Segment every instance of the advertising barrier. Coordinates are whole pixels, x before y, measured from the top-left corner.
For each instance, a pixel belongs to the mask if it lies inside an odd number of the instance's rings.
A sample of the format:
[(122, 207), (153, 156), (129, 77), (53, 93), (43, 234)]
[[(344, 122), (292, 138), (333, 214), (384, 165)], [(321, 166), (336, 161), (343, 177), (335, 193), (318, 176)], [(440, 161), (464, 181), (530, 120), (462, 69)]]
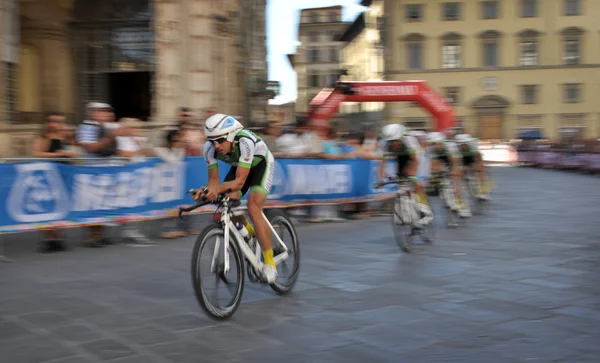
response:
[(518, 162), (525, 165), (560, 168), (578, 170), (590, 172), (600, 172), (600, 153), (594, 152), (577, 151), (555, 150), (518, 150)]
[[(0, 208), (0, 233), (16, 232), (59, 227), (63, 228), (108, 223), (122, 223), (175, 216), (178, 207), (195, 203), (185, 191), (207, 184), (207, 167), (203, 157), (187, 157), (184, 162), (177, 164), (166, 163), (157, 158), (142, 162), (116, 166), (76, 166), (63, 163), (47, 162), (35, 162), (11, 164), (0, 164), (0, 195), (3, 204)], [(395, 187), (391, 186), (378, 190), (374, 189), (379, 161), (354, 159), (334, 161), (314, 159), (277, 159), (271, 192), (268, 199), (268, 207), (283, 208), (302, 205), (380, 200), (393, 196)], [(219, 173), (222, 181), (231, 166), (219, 163)], [(206, 207), (198, 212), (212, 211), (214, 207)], [(392, 171), (394, 163), (388, 163)]]

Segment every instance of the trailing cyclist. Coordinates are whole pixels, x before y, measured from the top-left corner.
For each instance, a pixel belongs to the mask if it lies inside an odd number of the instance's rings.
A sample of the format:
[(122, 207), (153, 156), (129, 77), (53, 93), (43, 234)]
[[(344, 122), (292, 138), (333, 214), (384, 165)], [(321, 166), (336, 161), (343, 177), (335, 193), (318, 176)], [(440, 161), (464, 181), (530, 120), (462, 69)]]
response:
[(414, 183), (415, 189), (418, 196), (417, 203), (418, 208), (422, 218), (413, 225), (417, 228), (422, 228), (433, 220), (433, 214), (426, 197), (424, 188), (419, 183), (416, 176), (419, 166), (419, 160), (420, 156), (423, 152), (417, 140), (413, 137), (405, 134), (405, 127), (399, 124), (389, 124), (382, 129), (383, 151), (383, 156), (379, 171), (379, 178), (384, 180), (386, 161), (390, 159), (396, 159), (397, 165), (397, 175), (401, 177), (407, 177)]
[(461, 176), (461, 155), (455, 143), (450, 140), (447, 140), (444, 134), (440, 132), (432, 132), (427, 136), (432, 146), (431, 152), (432, 168), (432, 174), (438, 174), (446, 167), (451, 176), (455, 195), (457, 196), (456, 204), (452, 201), (448, 201), (449, 205), (452, 210), (458, 211), (459, 215), (464, 218), (472, 216), (464, 200), (462, 190), (460, 186)]
[[(275, 159), (267, 147), (264, 141), (252, 132), (243, 128), (242, 124), (232, 117), (224, 114), (215, 114), (206, 120), (204, 130), (207, 141), (204, 147), (204, 154), (208, 167), (208, 185), (203, 193), (200, 189), (194, 197), (197, 201), (205, 198), (209, 200), (216, 200), (219, 194), (229, 192), (228, 198), (239, 199), (250, 190), (248, 201), (248, 214), (255, 227), (248, 223), (243, 216), (237, 217), (242, 229), (244, 225), (250, 235), (255, 234), (261, 247), (264, 261), (263, 273), (268, 283), (273, 283), (277, 277), (277, 273), (271, 241), (271, 232), (268, 223), (263, 217), (263, 208), (272, 185)], [(218, 160), (228, 163), (231, 167), (223, 182), (219, 183)]]
[(483, 200), (489, 200), (488, 191), (488, 184), (485, 175), (485, 168), (482, 156), (478, 149), (478, 140), (467, 134), (460, 134), (455, 136), (455, 140), (458, 145), (462, 157), (463, 173), (471, 171), (475, 172), (478, 182), (478, 188), (476, 197)]

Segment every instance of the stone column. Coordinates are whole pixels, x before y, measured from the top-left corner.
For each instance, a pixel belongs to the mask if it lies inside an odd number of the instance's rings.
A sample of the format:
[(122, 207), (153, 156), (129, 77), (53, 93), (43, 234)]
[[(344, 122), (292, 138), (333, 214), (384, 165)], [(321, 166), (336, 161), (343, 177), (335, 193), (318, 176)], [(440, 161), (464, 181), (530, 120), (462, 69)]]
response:
[[(0, 0), (0, 127), (6, 122), (7, 114), (5, 104), (6, 97), (5, 94), (6, 85), (5, 84), (6, 80), (5, 71), (5, 65), (4, 61), (5, 57), (5, 44), (6, 40), (5, 33), (6, 16), (5, 11), (5, 0)], [(3, 137), (0, 134), (0, 141), (3, 141), (1, 137)], [(2, 154), (2, 148), (0, 148), (0, 154)]]
[(183, 26), (181, 19), (185, 16), (182, 3), (192, 0), (155, 0), (155, 35), (156, 59), (154, 100), (156, 113), (153, 117), (155, 123), (169, 123), (175, 118), (178, 107), (182, 106), (184, 97), (183, 77), (186, 77), (186, 70), (182, 68), (182, 52), (183, 38), (187, 31)]

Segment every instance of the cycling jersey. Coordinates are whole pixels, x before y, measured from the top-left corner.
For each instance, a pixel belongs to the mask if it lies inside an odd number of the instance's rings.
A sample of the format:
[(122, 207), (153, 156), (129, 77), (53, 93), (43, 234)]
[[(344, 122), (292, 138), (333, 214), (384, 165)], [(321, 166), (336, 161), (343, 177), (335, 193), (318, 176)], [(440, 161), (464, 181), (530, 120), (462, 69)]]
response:
[(451, 159), (460, 157), (460, 153), (459, 153), (458, 149), (454, 143), (450, 141), (445, 141), (433, 148), (432, 154), (431, 156), (432, 160), (438, 160), (450, 167), (452, 166)]
[(249, 174), (241, 191), (241, 195), (244, 195), (250, 188), (258, 190), (268, 195), (272, 184), (274, 171), (274, 164), (275, 160), (265, 143), (262, 139), (252, 132), (248, 130), (241, 130), (235, 135), (231, 153), (224, 155), (218, 154), (212, 142), (206, 141), (204, 148), (204, 156), (209, 169), (217, 168), (219, 160), (229, 164), (232, 166), (225, 178), (224, 182), (235, 180), (237, 167), (250, 168)]
[(398, 175), (407, 176), (402, 174), (405, 167), (411, 159), (411, 156), (414, 155), (418, 159), (422, 151), (420, 145), (415, 137), (406, 135), (401, 138), (400, 143), (396, 143), (390, 142), (385, 143), (383, 149), (383, 153), (384, 157), (395, 157), (397, 161), (397, 165)]
[(463, 166), (470, 166), (475, 162), (475, 158), (479, 153), (479, 151), (473, 145), (466, 143), (464, 143), (459, 146), (460, 153), (462, 157)]

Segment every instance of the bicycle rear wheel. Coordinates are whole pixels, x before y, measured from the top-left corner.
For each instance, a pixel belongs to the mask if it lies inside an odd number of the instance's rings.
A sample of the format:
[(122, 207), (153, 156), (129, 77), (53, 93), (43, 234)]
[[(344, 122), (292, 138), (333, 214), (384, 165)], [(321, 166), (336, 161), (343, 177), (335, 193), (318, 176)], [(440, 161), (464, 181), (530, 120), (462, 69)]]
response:
[[(225, 274), (224, 267), (224, 233), (222, 225), (218, 224), (212, 224), (205, 228), (198, 237), (194, 246), (192, 255), (191, 274), (194, 291), (198, 302), (208, 315), (216, 319), (223, 320), (231, 317), (237, 309), (240, 303), (243, 293), (244, 281), (244, 270), (243, 261), (237, 244), (230, 240), (228, 253), (230, 262), (230, 271)], [(218, 288), (221, 282), (225, 285), (232, 295), (224, 304), (216, 303), (209, 299), (213, 296), (218, 299)], [(216, 285), (214, 295), (208, 291), (209, 287), (208, 280), (203, 280), (210, 276), (212, 277)], [(218, 252), (214, 254), (216, 244), (212, 249), (208, 246), (212, 238), (220, 240)], [(214, 267), (214, 271), (210, 271), (213, 259), (215, 259)], [(206, 271), (208, 276), (202, 276), (201, 270)], [(232, 282), (230, 278), (236, 278), (236, 282)], [(206, 257), (201, 262), (200, 257)]]

